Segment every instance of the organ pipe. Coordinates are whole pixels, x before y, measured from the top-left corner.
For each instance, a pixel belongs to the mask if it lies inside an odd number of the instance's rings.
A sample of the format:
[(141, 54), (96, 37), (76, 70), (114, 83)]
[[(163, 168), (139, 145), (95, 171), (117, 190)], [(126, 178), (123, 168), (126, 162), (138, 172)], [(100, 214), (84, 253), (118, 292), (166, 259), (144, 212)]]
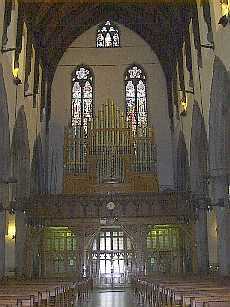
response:
[[(97, 183), (102, 183), (111, 180), (122, 183), (126, 180), (125, 175), (127, 170), (135, 173), (156, 175), (156, 146), (154, 142), (154, 133), (153, 129), (149, 127), (144, 128), (138, 128), (135, 134), (131, 126), (127, 121), (124, 113), (120, 111), (112, 100), (108, 100), (102, 107), (92, 121), (88, 123), (87, 130), (82, 126), (69, 126), (65, 128), (64, 141), (64, 172), (78, 176), (90, 174), (93, 169), (97, 173), (92, 175), (97, 178)], [(95, 165), (88, 165), (93, 162)]]

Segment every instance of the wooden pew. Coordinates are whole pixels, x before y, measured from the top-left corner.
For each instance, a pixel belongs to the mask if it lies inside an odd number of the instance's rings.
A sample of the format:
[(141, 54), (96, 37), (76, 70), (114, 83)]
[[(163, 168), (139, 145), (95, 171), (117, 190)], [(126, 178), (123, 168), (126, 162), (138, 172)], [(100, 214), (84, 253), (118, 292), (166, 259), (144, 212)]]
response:
[(221, 303), (221, 307), (230, 306), (230, 283), (227, 285), (223, 285), (215, 281), (207, 279), (202, 280), (195, 278), (188, 280), (177, 279), (155, 280), (137, 280), (132, 282), (134, 292), (137, 297), (139, 302), (146, 305), (151, 306), (168, 306), (172, 307), (176, 306), (187, 307), (187, 306), (202, 307), (206, 306), (215, 307), (219, 305), (216, 305)]
[(64, 307), (73, 306), (76, 301), (80, 300), (82, 301), (88, 298), (90, 290), (92, 289), (92, 281), (89, 279), (76, 282), (61, 282), (63, 283), (45, 281), (35, 282), (24, 282), (20, 284), (16, 282), (12, 283), (13, 282), (0, 285), (0, 306), (29, 306), (34, 307), (53, 306)]

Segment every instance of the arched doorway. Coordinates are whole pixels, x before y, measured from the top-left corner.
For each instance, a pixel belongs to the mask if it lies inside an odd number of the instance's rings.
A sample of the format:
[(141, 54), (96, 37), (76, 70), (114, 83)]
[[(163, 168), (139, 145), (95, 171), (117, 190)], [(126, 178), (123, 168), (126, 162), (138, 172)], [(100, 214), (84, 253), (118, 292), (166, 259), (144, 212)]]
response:
[(94, 278), (96, 286), (103, 287), (121, 287), (125, 286), (130, 283), (130, 278), (134, 270), (134, 250), (131, 238), (127, 234), (122, 227), (116, 226), (112, 227), (108, 227), (102, 228), (96, 233), (93, 241), (89, 250), (89, 255), (88, 255), (90, 266), (90, 275)]

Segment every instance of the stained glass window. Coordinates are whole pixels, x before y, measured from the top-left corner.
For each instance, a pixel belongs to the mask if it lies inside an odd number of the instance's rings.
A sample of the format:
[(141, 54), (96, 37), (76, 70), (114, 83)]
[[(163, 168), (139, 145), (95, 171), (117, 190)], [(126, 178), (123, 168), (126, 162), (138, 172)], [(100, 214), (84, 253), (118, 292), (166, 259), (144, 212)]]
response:
[(131, 122), (132, 128), (135, 133), (137, 127), (144, 128), (147, 126), (147, 106), (146, 83), (146, 76), (143, 70), (140, 66), (136, 65), (131, 65), (127, 70), (125, 74), (125, 84), (126, 106), (126, 112), (127, 120)]
[(72, 115), (72, 126), (76, 127), (80, 126), (84, 127), (84, 130), (87, 134), (87, 128), (88, 122), (92, 120), (93, 112), (93, 75), (91, 69), (86, 66), (77, 66), (72, 75), (72, 111), (71, 109)]
[(106, 21), (106, 22), (98, 27), (97, 31), (96, 46), (100, 48), (107, 48), (116, 47), (120, 47), (120, 38), (119, 31), (118, 27), (109, 21)]

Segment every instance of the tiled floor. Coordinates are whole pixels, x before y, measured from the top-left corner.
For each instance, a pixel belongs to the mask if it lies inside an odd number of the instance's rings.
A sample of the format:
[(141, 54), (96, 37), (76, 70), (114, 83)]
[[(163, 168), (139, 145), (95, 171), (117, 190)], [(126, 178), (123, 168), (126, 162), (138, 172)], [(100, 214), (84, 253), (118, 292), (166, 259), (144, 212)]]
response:
[(122, 290), (116, 289), (118, 290), (101, 289), (99, 290), (94, 290), (90, 297), (88, 301), (83, 304), (78, 305), (76, 306), (83, 307), (134, 307), (138, 306), (134, 296), (133, 295), (130, 290), (126, 289)]

